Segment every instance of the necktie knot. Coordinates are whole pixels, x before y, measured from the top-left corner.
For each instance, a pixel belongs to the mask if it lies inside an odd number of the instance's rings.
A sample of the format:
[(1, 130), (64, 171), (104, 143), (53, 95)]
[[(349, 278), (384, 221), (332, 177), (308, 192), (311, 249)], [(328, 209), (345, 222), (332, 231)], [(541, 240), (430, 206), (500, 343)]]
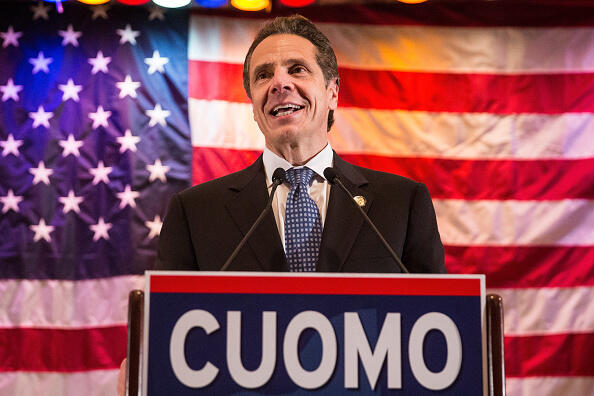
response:
[(314, 172), (310, 168), (306, 167), (300, 168), (291, 168), (286, 171), (286, 176), (287, 180), (292, 186), (295, 185), (305, 186), (307, 188), (312, 179)]

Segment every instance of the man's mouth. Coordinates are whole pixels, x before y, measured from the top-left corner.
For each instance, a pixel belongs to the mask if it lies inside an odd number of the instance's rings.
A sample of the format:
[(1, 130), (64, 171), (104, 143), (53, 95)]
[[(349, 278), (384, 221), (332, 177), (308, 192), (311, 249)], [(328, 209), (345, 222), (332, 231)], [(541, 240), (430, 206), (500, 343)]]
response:
[(293, 104), (284, 104), (276, 106), (268, 113), (276, 117), (279, 117), (291, 114), (304, 108), (304, 106), (297, 105)]

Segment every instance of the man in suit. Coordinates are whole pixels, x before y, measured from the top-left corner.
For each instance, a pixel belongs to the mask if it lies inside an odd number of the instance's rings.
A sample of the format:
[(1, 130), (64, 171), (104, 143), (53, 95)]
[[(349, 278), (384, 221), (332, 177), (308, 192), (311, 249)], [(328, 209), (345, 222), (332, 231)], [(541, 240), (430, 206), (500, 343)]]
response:
[(228, 269), (258, 271), (316, 270), (322, 272), (400, 272), (399, 268), (344, 192), (329, 184), (323, 174), (324, 168), (333, 166), (340, 178), (388, 241), (410, 272), (445, 272), (443, 247), (440, 240), (433, 205), (425, 186), (400, 176), (378, 172), (348, 164), (332, 151), (327, 138), (338, 102), (339, 80), (336, 58), (327, 38), (306, 18), (296, 16), (276, 19), (265, 26), (257, 35), (246, 57), (244, 65), (244, 87), (252, 102), (254, 118), (265, 138), (266, 147), (263, 154), (254, 164), (243, 170), (173, 195), (160, 233), (157, 269), (219, 270), (265, 206), (272, 186), (272, 173), (277, 168), (312, 169), (313, 178), (307, 183), (308, 196), (316, 216), (314, 222), (321, 235), (311, 240), (314, 252), (313, 265), (300, 267), (292, 257), (295, 245), (289, 234), (294, 211), (291, 201), (295, 196), (290, 184), (285, 182), (278, 189), (273, 202), (273, 210), (263, 221)]

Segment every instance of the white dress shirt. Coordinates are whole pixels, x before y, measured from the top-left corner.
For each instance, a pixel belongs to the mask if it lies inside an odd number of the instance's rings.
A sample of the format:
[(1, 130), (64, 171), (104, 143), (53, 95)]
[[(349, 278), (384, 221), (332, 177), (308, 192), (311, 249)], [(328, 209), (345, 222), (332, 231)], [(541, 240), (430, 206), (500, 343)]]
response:
[[(320, 213), (322, 228), (323, 228), (327, 209), (330, 191), (330, 185), (323, 175), (324, 170), (333, 165), (333, 152), (329, 142), (324, 149), (304, 165), (313, 170), (314, 174), (308, 190), (308, 193), (317, 205)], [(279, 233), (284, 247), (285, 246), (284, 229), (284, 225), (286, 206), (286, 202), (290, 188), (289, 184), (286, 182), (278, 187), (273, 200), (272, 207)], [(275, 169), (280, 168), (287, 170), (293, 167), (289, 162), (277, 155), (267, 148), (265, 148), (263, 154), (263, 159), (265, 170), (269, 195), (272, 188), (272, 175)], [(294, 168), (300, 168), (304, 166), (297, 166)]]

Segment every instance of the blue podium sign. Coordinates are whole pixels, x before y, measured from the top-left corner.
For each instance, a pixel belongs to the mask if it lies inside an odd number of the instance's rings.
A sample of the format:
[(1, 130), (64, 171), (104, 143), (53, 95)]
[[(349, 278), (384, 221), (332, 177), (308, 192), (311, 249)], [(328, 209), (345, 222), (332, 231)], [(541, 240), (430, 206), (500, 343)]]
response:
[(147, 272), (145, 299), (143, 367), (143, 395), (302, 395), (314, 393), (325, 395), (361, 394), (428, 395), (486, 395), (485, 286), (483, 275), (397, 275), (186, 272)]

